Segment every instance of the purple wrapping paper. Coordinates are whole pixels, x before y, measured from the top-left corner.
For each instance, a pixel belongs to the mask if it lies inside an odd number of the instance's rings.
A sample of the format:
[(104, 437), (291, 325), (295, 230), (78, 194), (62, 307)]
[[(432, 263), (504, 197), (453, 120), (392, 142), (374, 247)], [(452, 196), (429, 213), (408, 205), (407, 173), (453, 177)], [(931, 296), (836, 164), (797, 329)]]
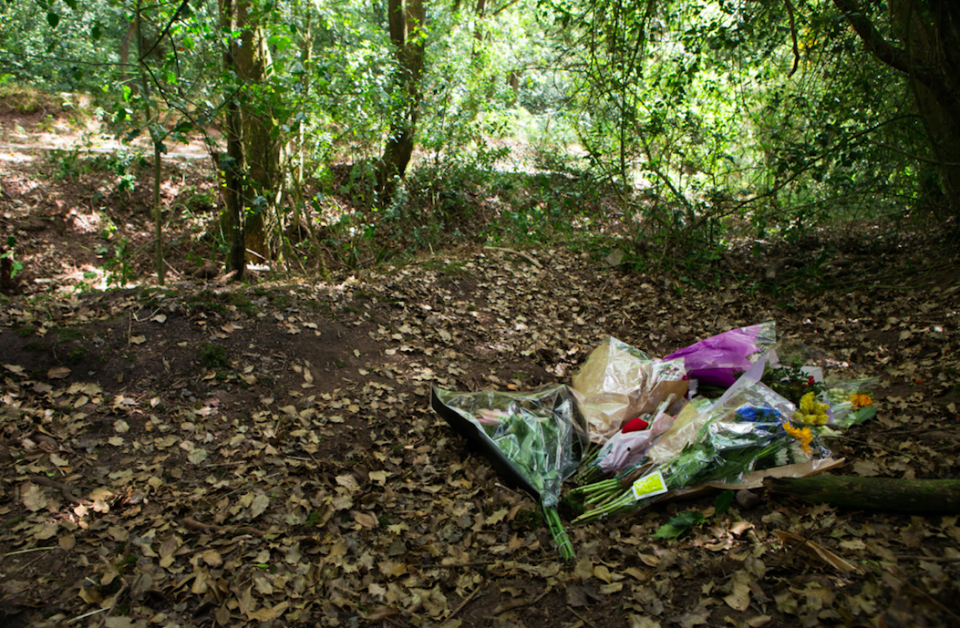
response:
[(703, 340), (667, 356), (664, 360), (683, 358), (688, 377), (699, 380), (702, 384), (726, 387), (733, 385), (738, 375), (751, 367), (752, 363), (747, 358), (773, 344), (775, 340), (775, 322), (768, 322), (728, 331)]

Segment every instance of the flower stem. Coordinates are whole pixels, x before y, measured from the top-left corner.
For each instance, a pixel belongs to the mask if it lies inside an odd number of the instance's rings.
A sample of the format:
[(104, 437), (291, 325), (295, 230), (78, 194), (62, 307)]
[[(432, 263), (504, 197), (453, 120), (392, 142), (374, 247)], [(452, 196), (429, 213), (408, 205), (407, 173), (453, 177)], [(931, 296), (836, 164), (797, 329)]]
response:
[(571, 542), (563, 526), (558, 513), (555, 508), (551, 508), (543, 507), (544, 517), (557, 545), (559, 554), (563, 560), (570, 561), (575, 558), (575, 554), (573, 550)]

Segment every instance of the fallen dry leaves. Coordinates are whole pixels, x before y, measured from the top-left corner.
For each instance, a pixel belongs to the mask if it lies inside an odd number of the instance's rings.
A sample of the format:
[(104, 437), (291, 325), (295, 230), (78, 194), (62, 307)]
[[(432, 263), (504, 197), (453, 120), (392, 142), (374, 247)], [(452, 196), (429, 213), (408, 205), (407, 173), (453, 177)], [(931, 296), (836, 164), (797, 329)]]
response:
[(301, 625), (534, 626), (730, 626), (906, 625), (920, 616), (929, 626), (956, 622), (960, 535), (956, 517), (913, 518), (764, 501), (754, 509), (736, 508), (673, 542), (654, 541), (651, 533), (680, 509), (709, 507), (710, 498), (569, 529), (579, 560), (561, 565), (531, 498), (512, 490), (426, 407), (430, 385), (454, 389), (523, 389), (566, 380), (601, 337), (610, 334), (659, 355), (721, 330), (774, 318), (781, 338), (812, 345), (822, 364), (848, 376), (880, 376), (878, 419), (829, 443), (851, 462), (846, 472), (873, 477), (954, 477), (960, 442), (956, 411), (960, 297), (954, 277), (930, 286), (768, 294), (685, 285), (671, 278), (609, 270), (562, 248), (537, 251), (478, 250), (325, 284), (302, 283), (231, 289), (182, 284), (169, 292), (133, 291), (78, 296), (54, 302), (14, 301), (0, 313), (2, 378), (0, 513), (0, 612), (38, 625), (161, 626)]

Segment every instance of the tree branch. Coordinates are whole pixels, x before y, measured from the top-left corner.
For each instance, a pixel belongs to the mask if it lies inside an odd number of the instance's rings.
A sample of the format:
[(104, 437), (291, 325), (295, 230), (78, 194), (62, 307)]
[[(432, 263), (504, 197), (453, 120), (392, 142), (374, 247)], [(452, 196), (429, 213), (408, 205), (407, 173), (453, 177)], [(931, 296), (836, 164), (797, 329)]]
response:
[(805, 173), (808, 167), (820, 161), (852, 141), (864, 136), (868, 135), (886, 125), (905, 119), (913, 117), (912, 115), (902, 115), (884, 121), (854, 133), (831, 146), (807, 161), (802, 169), (797, 170), (782, 181), (765, 191), (747, 199), (737, 202), (729, 211), (725, 211), (718, 214), (708, 214), (701, 216), (693, 225), (690, 231), (696, 231), (710, 218), (722, 218), (736, 213), (744, 207), (764, 198), (771, 196), (791, 183)]
[(921, 62), (906, 51), (899, 48), (888, 42), (867, 17), (864, 9), (858, 0), (832, 0), (863, 42), (869, 52), (886, 65), (905, 73), (921, 82), (946, 103), (950, 100), (948, 92), (945, 88), (943, 75), (934, 68)]
[(164, 29), (159, 36), (145, 54), (144, 52), (138, 60), (138, 63), (142, 63), (156, 48), (163, 39), (167, 36), (172, 25), (178, 18), (181, 12), (188, 5), (188, 0), (183, 0)]
[(788, 78), (794, 75), (798, 68), (800, 58), (800, 54), (798, 44), (797, 32), (795, 22), (794, 8), (791, 0), (784, 0), (788, 15), (792, 42), (792, 49), (794, 57), (792, 68), (788, 74)]
[(838, 9), (866, 46), (867, 50), (885, 64), (910, 75), (918, 75), (919, 64), (904, 51), (889, 43), (867, 17), (864, 9), (857, 0), (832, 0)]

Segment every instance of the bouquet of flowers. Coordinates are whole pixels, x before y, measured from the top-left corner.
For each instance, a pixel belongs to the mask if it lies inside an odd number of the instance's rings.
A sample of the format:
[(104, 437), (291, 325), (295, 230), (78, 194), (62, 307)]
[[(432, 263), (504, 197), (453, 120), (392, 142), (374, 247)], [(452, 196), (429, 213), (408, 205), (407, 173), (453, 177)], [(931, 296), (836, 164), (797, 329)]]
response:
[(573, 379), (573, 389), (588, 425), (590, 441), (603, 445), (637, 418), (652, 413), (668, 398), (672, 398), (674, 403), (681, 402), (688, 389), (683, 360), (657, 360), (613, 337), (607, 337), (594, 349)]
[(621, 469), (629, 467), (640, 461), (656, 440), (670, 428), (675, 418), (666, 410), (674, 402), (672, 393), (661, 404), (654, 414), (635, 418), (627, 423), (599, 449), (590, 461), (585, 464), (578, 479), (588, 481), (602, 474), (614, 473)]
[(746, 473), (830, 456), (829, 452), (820, 445), (811, 429), (793, 422), (797, 410), (794, 405), (758, 381), (763, 370), (765, 360), (761, 360), (717, 401), (688, 404), (667, 431), (639, 463), (622, 471), (614, 478), (575, 489), (574, 493), (582, 495), (584, 504), (593, 508), (578, 517), (577, 522), (589, 522), (604, 516), (642, 508), (667, 492), (710, 482), (735, 483)]
[(761, 380), (776, 392), (798, 406), (795, 422), (817, 427), (826, 426), (845, 428), (862, 423), (874, 417), (876, 412), (869, 390), (877, 385), (877, 378), (846, 380), (833, 376), (824, 379), (820, 367), (802, 366), (810, 360), (812, 351), (808, 346), (786, 345), (776, 347), (780, 355), (780, 364), (768, 363)]
[(502, 393), (494, 392), (462, 393), (433, 389), (431, 405), (457, 432), (476, 444), (500, 474), (538, 499), (561, 556), (565, 559), (574, 559), (573, 549), (556, 510), (562, 482), (577, 470), (586, 438), (586, 424), (567, 386), (555, 385), (533, 392)]
[(869, 390), (878, 384), (876, 377), (857, 380), (828, 380), (825, 396), (829, 405), (829, 425), (844, 428), (860, 424), (876, 416), (876, 408)]
[(692, 379), (698, 380), (701, 384), (725, 388), (733, 385), (739, 375), (749, 369), (753, 363), (749, 358), (771, 347), (776, 341), (776, 327), (773, 321), (731, 330), (705, 339), (665, 357), (664, 362), (683, 358), (687, 375)]

